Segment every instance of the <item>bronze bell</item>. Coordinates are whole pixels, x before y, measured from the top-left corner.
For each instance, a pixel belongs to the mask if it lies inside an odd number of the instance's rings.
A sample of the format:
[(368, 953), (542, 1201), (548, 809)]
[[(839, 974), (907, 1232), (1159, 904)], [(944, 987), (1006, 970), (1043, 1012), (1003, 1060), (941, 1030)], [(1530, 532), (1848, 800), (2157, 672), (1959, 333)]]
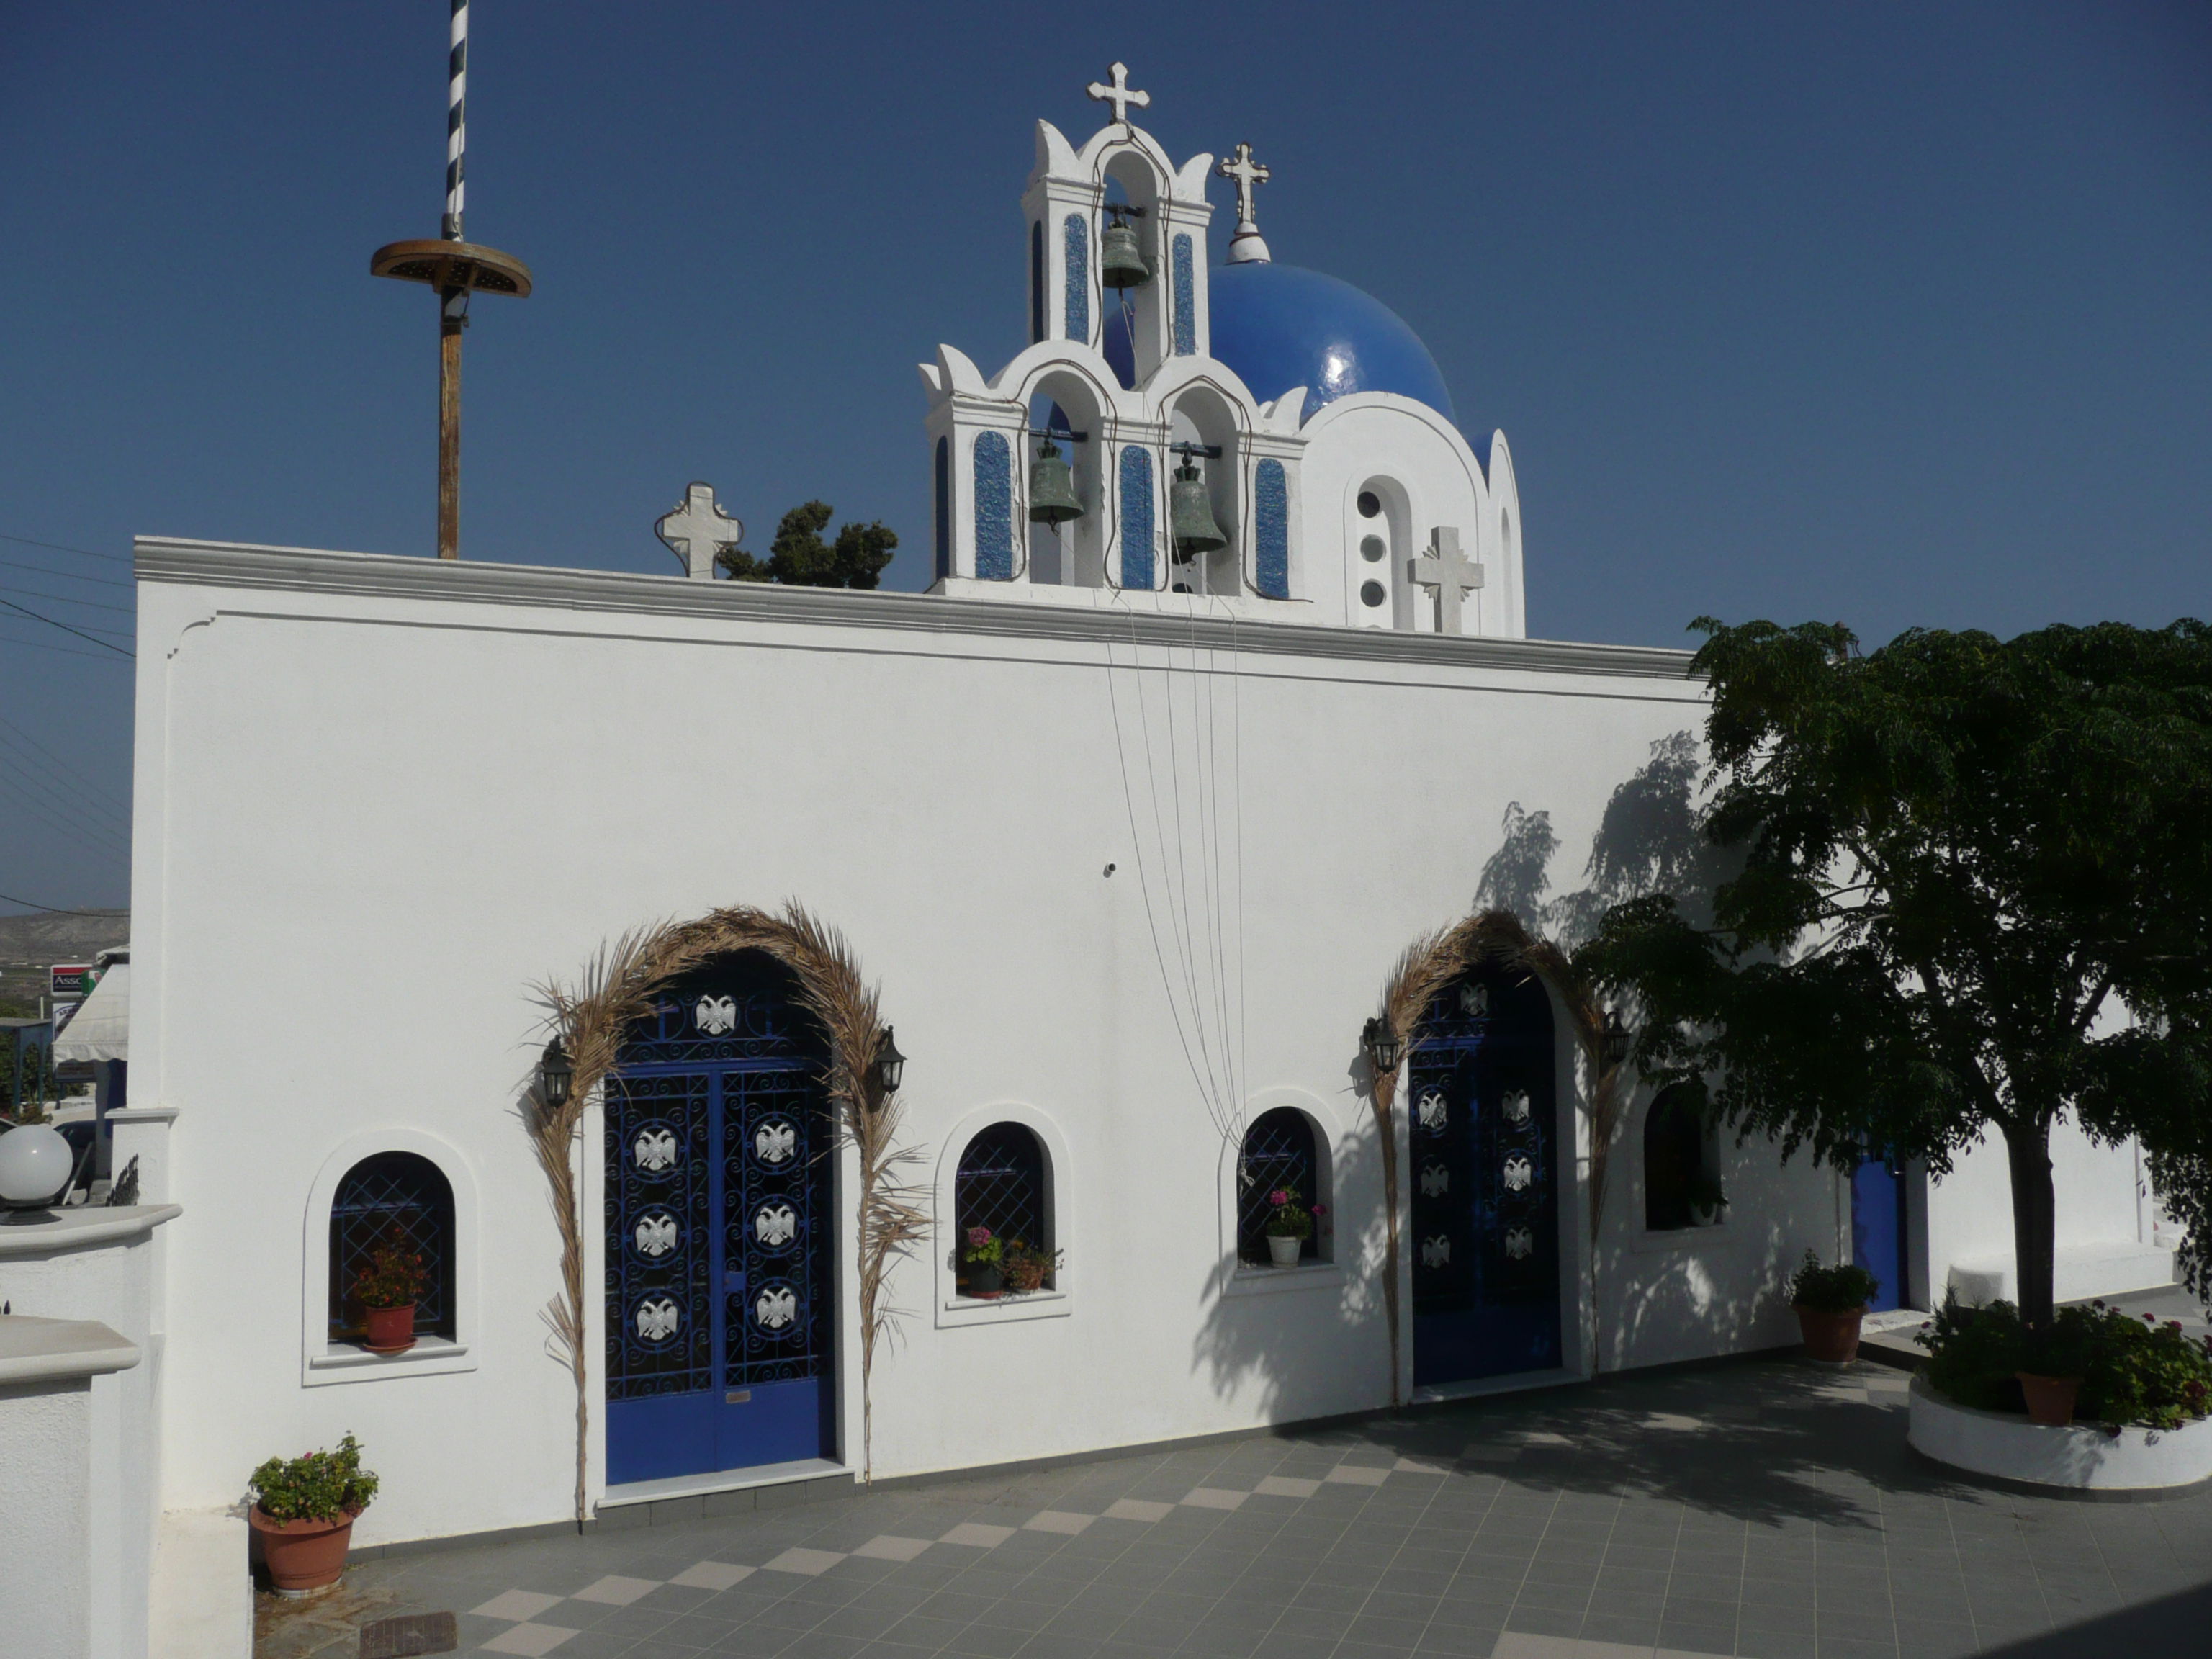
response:
[(1050, 438), (1047, 437), (1031, 467), (1030, 479), (1028, 521), (1055, 526), (1082, 516), (1084, 509), (1075, 494), (1071, 468)]
[(1136, 228), (1125, 219), (1118, 217), (1105, 228), (1102, 240), (1100, 281), (1105, 289), (1125, 289), (1142, 285), (1151, 279), (1152, 273), (1142, 255)]
[(1227, 538), (1213, 519), (1208, 489), (1196, 465), (1188, 456), (1172, 474), (1170, 520), (1175, 556), (1181, 561), (1227, 546)]

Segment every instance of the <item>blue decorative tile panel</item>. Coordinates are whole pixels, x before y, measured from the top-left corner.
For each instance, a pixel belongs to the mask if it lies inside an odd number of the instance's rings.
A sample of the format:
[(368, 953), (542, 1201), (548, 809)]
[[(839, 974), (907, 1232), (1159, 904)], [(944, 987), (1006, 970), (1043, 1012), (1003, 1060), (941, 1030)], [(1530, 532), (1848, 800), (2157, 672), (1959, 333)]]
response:
[(1064, 249), (1066, 270), (1064, 319), (1066, 338), (1088, 343), (1090, 336), (1088, 222), (1083, 216), (1070, 214), (1064, 222)]
[(983, 580), (1012, 580), (1014, 568), (1011, 447), (1003, 434), (988, 430), (977, 435), (974, 447), (975, 542), (975, 575)]
[(1189, 234), (1177, 234), (1172, 241), (1173, 318), (1173, 343), (1175, 355), (1195, 355), (1197, 351), (1195, 318), (1194, 244)]
[(1261, 594), (1273, 599), (1289, 598), (1287, 483), (1285, 470), (1279, 459), (1261, 459), (1256, 470), (1255, 505), (1257, 538), (1256, 583)]
[(1124, 447), (1120, 460), (1121, 536), (1121, 585), (1125, 589), (1150, 590), (1155, 586), (1153, 555), (1154, 526), (1153, 462), (1149, 451), (1140, 446)]

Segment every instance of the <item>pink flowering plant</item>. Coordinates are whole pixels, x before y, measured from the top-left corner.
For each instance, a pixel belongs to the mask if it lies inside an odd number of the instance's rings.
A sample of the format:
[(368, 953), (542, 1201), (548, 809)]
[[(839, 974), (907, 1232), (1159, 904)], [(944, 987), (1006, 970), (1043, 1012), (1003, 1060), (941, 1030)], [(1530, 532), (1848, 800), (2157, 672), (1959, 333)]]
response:
[(1267, 1237), (1296, 1238), (1303, 1241), (1314, 1237), (1318, 1218), (1327, 1216), (1328, 1207), (1323, 1204), (1305, 1205), (1297, 1188), (1293, 1184), (1270, 1190), (1266, 1198), (1271, 1208), (1263, 1229)]
[(968, 1265), (999, 1265), (1004, 1258), (1005, 1243), (990, 1229), (977, 1224), (964, 1231), (962, 1261)]
[(356, 1516), (368, 1504), (379, 1488), (379, 1477), (361, 1468), (362, 1449), (353, 1434), (348, 1432), (336, 1451), (318, 1450), (292, 1460), (270, 1458), (253, 1472), (249, 1485), (254, 1503), (270, 1520), (283, 1522), (300, 1520), (326, 1522)]
[(2101, 1302), (2058, 1308), (2048, 1328), (2029, 1328), (2012, 1303), (2000, 1300), (1973, 1309), (1948, 1298), (1922, 1330), (1919, 1339), (1930, 1355), (1927, 1379), (1938, 1391), (1961, 1404), (1996, 1412), (2023, 1409), (2016, 1373), (2081, 1377), (2075, 1416), (2081, 1420), (2170, 1429), (2212, 1413), (2212, 1338), (2191, 1338), (2179, 1321), (2160, 1322), (2152, 1314), (2131, 1315)]

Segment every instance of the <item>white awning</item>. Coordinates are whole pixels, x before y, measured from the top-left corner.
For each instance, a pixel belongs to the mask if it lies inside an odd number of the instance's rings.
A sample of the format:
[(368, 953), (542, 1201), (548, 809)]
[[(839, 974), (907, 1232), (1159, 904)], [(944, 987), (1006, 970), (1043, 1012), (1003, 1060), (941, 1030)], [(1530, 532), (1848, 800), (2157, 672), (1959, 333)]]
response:
[(126, 962), (110, 966), (56, 1037), (52, 1052), (56, 1062), (128, 1060), (130, 967)]

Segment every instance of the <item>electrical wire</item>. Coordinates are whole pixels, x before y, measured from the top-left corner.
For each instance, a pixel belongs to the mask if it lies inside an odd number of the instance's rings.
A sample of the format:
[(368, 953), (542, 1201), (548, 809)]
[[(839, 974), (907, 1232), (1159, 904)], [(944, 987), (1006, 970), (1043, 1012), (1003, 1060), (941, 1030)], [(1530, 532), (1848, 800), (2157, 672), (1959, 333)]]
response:
[(0, 559), (0, 566), (34, 572), (54, 579), (94, 584), (135, 591), (136, 583), (114, 578), (81, 574), (72, 572), (55, 569), (49, 566), (21, 561)]
[(35, 771), (24, 771), (13, 779), (18, 788), (35, 787), (43, 791), (47, 804), (57, 811), (80, 821), (83, 825), (111, 836), (127, 839), (129, 829), (128, 822), (117, 818), (112, 812), (65, 793), (53, 780)]
[(42, 755), (57, 768), (73, 775), (95, 796), (105, 797), (111, 805), (127, 814), (130, 806), (126, 798), (116, 795), (47, 748), (29, 733), (0, 715), (0, 728), (13, 733), (18, 739)]
[(132, 562), (130, 556), (108, 553), (64, 544), (55, 544), (0, 532), (0, 540), (56, 550), (70, 552), (112, 562), (128, 563)]
[(50, 906), (0, 893), (0, 901), (54, 915), (100, 917), (112, 916), (118, 913), (112, 910), (98, 910), (76, 909)]
[[(119, 666), (114, 656), (48, 644), (42, 641), (4, 636), (0, 641), (14, 647), (39, 650), (83, 659)], [(12, 619), (0, 617), (0, 623)]]
[(76, 598), (72, 596), (16, 588), (16, 592), (26, 597), (101, 610), (127, 616), (135, 616), (135, 606), (123, 606)]
[(0, 605), (18, 612), (24, 616), (70, 633), (93, 644), (101, 646), (126, 658), (135, 658), (135, 653), (70, 625), (27, 609), (3, 598), (0, 598)]

